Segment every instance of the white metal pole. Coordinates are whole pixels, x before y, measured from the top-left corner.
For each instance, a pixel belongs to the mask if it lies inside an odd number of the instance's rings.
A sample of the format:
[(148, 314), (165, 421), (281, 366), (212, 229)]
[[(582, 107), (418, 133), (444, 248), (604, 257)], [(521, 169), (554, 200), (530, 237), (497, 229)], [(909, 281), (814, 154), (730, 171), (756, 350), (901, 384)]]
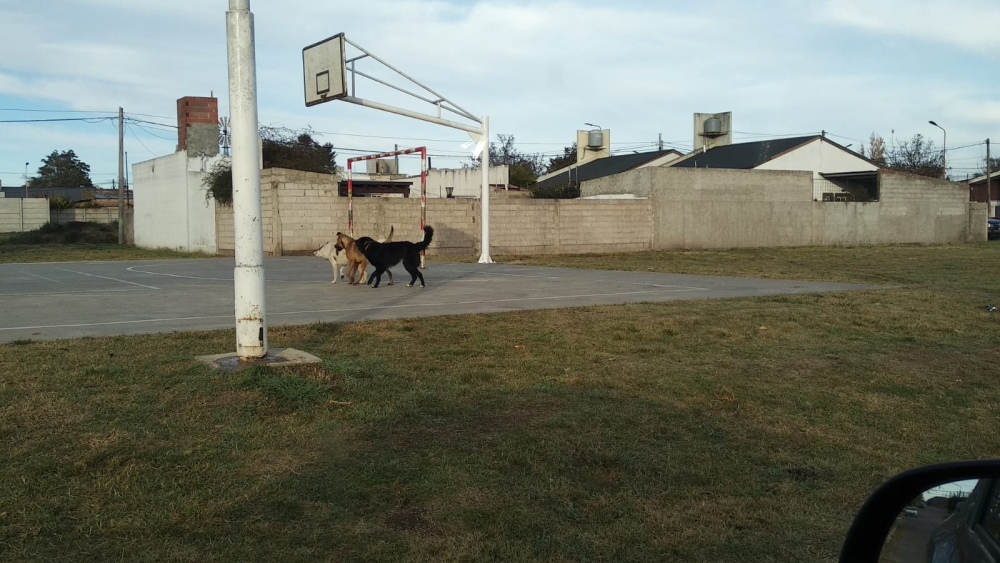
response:
[(255, 50), (253, 16), (250, 11), (249, 0), (230, 0), (227, 14), (227, 42), (229, 77), (229, 94), (232, 131), (232, 161), (235, 262), (234, 274), (237, 353), (241, 361), (262, 358), (267, 352), (266, 310), (260, 170), (260, 157), (258, 151), (258, 116), (257, 112)]
[(118, 141), (119, 145), (118, 176), (118, 244), (125, 245), (125, 231), (124, 192), (124, 153), (123, 136), (124, 132), (123, 113), (123, 108), (119, 107), (118, 117), (119, 123), (119, 134)]
[[(427, 154), (426, 147), (420, 147), (421, 163), (421, 218), (420, 220), (421, 232), (423, 232), (426, 222), (426, 197), (427, 163), (428, 159)], [(426, 260), (425, 262), (426, 251), (422, 251), (420, 257), (420, 269), (426, 269)], [(397, 171), (398, 173), (398, 164)]]
[(492, 263), (490, 252), (489, 197), (490, 199), (489, 184), (489, 119), (487, 115), (482, 118), (482, 135), (484, 146), (481, 154), (482, 166), (481, 223), (482, 227), (481, 242), (481, 254), (478, 263)]

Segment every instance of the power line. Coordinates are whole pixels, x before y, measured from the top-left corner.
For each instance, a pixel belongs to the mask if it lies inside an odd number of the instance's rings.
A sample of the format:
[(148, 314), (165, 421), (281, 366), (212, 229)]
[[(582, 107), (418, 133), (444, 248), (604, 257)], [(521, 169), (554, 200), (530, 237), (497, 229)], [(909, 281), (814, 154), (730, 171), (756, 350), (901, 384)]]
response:
[(168, 128), (176, 130), (178, 127), (175, 125), (170, 124), (166, 124), (145, 120), (136, 119), (132, 118), (128, 118), (127, 120), (136, 123), (142, 123), (146, 124), (159, 126), (161, 127)]
[(0, 108), (0, 111), (32, 112), (53, 113), (94, 113), (113, 114), (116, 112), (106, 111), (84, 110), (60, 110), (38, 109), (16, 108)]
[(64, 122), (81, 121), (89, 123), (99, 123), (101, 122), (116, 119), (112, 117), (104, 117), (102, 118), (57, 118), (35, 119), (11, 120), (0, 120), (0, 123), (29, 123), (52, 122)]
[(153, 137), (164, 140), (172, 141), (176, 139), (173, 137), (165, 137), (155, 134), (151, 131), (145, 127), (136, 123), (131, 123), (132, 125)]
[[(0, 111), (23, 112), (50, 113), (90, 113), (115, 115), (118, 112), (112, 111), (84, 110), (41, 109), (25, 108), (0, 108)], [(166, 116), (133, 112), (129, 112), (125, 115), (132, 115), (155, 118), (166, 119), (175, 119), (177, 116)]]
[(762, 133), (738, 131), (733, 131), (733, 135), (742, 135), (760, 137), (770, 137), (774, 138), (787, 137), (815, 136), (821, 134), (818, 132), (812, 132), (800, 133), (784, 134)]
[(125, 127), (132, 135), (154, 158), (158, 155), (155, 153), (146, 146), (136, 134), (131, 127)]
[(834, 137), (847, 140), (854, 142), (863, 144), (865, 142), (864, 141), (849, 137), (838, 135), (827, 131), (826, 134), (828, 136)]
[(135, 115), (147, 117), (166, 119), (176, 119), (177, 116), (165, 116), (149, 114), (131, 112), (127, 112), (126, 115)]

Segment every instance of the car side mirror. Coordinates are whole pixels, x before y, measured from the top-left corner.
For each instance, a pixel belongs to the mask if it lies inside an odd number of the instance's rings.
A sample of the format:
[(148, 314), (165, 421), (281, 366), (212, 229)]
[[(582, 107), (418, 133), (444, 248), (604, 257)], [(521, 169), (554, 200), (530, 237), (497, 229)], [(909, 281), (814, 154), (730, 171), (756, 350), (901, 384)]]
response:
[(959, 561), (1000, 562), (1000, 553), (986, 553), (983, 546), (1000, 542), (1000, 460), (987, 460), (926, 466), (899, 474), (885, 482), (868, 498), (856, 516), (844, 541), (839, 561), (843, 563), (893, 563), (897, 561), (925, 561), (931, 563)]

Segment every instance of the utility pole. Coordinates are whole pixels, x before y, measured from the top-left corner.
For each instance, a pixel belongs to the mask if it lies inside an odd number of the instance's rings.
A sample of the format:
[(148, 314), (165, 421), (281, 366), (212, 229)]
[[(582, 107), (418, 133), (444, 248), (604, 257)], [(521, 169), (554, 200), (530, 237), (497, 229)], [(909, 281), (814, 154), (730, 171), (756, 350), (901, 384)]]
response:
[(119, 106), (118, 119), (119, 123), (118, 134), (118, 147), (119, 151), (118, 170), (118, 242), (120, 246), (125, 244), (124, 182), (124, 150), (123, 135), (124, 131), (123, 112), (123, 108)]
[(658, 145), (659, 151), (663, 151), (664, 147), (662, 137), (662, 133), (660, 133), (658, 137)]
[[(399, 174), (399, 157), (397, 153), (394, 157), (394, 164), (396, 172), (396, 174)], [(398, 154), (399, 148), (398, 144), (394, 144), (394, 149)]]
[(987, 212), (988, 218), (991, 205), (991, 166), (990, 145), (990, 141), (987, 137), (986, 142), (986, 190)]

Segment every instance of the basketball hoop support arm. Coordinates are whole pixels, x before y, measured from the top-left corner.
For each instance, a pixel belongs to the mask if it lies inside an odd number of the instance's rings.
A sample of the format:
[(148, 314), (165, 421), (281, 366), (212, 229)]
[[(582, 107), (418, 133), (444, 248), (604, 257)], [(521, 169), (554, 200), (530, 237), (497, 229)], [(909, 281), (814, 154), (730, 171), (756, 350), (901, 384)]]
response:
[[(313, 105), (327, 101), (341, 100), (354, 104), (464, 131), (469, 134), (481, 155), (482, 184), (481, 189), (481, 255), (478, 263), (492, 263), (490, 252), (489, 202), (490, 197), (489, 170), (489, 133), (488, 116), (477, 117), (470, 112), (348, 39), (342, 33), (302, 49), (306, 86), (306, 106)], [(367, 79), (435, 106), (437, 111), (437, 117), (357, 97), (355, 83), (358, 75)], [(326, 70), (321, 73), (309, 74), (312, 63), (306, 61), (307, 53), (311, 56), (314, 47), (321, 47), (333, 41), (340, 41), (340, 48), (327, 51), (331, 55), (323, 55), (320, 63), (328, 56), (334, 61), (338, 68), (332, 74), (336, 79), (334, 86), (342, 86), (332, 91), (329, 98), (318, 87), (314, 89), (310, 80), (318, 81), (318, 76), (330, 76), (328, 67), (321, 67), (313, 71)], [(369, 57), (433, 96), (433, 98), (415, 93), (355, 69), (355, 62)], [(441, 117), (442, 109), (472, 121), (474, 125), (449, 120)], [(343, 47), (346, 43), (363, 54), (347, 59)], [(349, 93), (346, 73), (349, 69), (351, 76)], [(351, 184), (349, 167), (349, 186)], [(422, 203), (422, 217), (424, 212)]]

